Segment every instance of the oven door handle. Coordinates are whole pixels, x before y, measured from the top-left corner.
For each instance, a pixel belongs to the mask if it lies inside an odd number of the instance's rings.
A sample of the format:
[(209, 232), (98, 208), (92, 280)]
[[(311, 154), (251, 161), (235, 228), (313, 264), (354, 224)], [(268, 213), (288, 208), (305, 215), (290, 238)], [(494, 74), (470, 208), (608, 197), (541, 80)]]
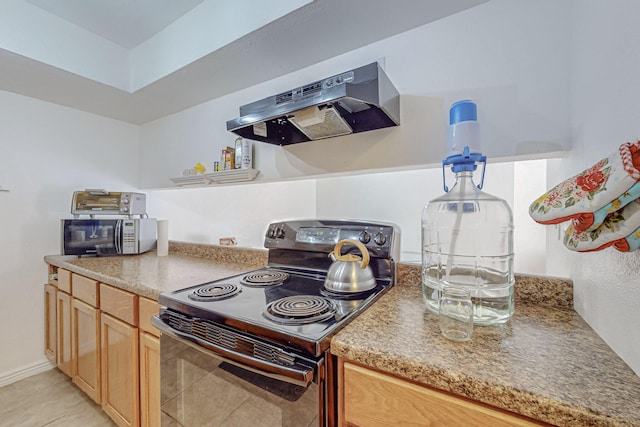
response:
[(197, 337), (178, 331), (169, 326), (156, 316), (152, 316), (151, 320), (152, 324), (162, 332), (181, 342), (205, 353), (210, 354), (219, 359), (255, 373), (261, 375), (303, 387), (307, 387), (312, 381), (314, 377), (314, 369), (309, 367), (299, 365), (295, 367), (284, 366), (249, 356), (202, 340)]

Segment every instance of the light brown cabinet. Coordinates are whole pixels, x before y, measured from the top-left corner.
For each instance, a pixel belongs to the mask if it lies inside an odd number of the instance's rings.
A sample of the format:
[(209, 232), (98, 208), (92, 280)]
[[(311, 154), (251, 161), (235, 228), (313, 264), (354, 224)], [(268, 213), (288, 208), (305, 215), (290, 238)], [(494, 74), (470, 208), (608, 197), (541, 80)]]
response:
[(140, 426), (139, 349), (138, 312), (138, 296), (133, 294), (101, 283), (100, 287), (101, 317), (102, 387), (103, 394), (102, 409), (120, 426)]
[(98, 297), (98, 282), (73, 273), (71, 277), (72, 283), (72, 348), (73, 382), (93, 400), (97, 403), (101, 403), (101, 366), (100, 361), (101, 357), (100, 344), (100, 315)]
[(120, 426), (138, 426), (140, 422), (139, 397), (139, 338), (137, 328), (106, 313), (101, 313), (102, 386), (102, 409)]
[(160, 351), (159, 332), (151, 323), (151, 316), (159, 314), (159, 304), (155, 301), (140, 297), (139, 302), (140, 366), (140, 396), (141, 426), (146, 427), (160, 426)]
[(49, 266), (50, 281), (45, 285), (45, 353), (64, 372), (72, 378), (74, 383), (95, 401), (101, 404), (104, 411), (120, 426), (160, 426), (160, 380), (159, 331), (151, 325), (150, 316), (158, 314), (159, 306), (157, 302), (54, 266)]
[(74, 367), (73, 382), (89, 396), (93, 400), (97, 403), (101, 403), (100, 330), (100, 313), (98, 309), (87, 304), (78, 299), (74, 298), (72, 302), (72, 352), (73, 350), (72, 362)]
[(100, 297), (101, 311), (106, 313), (131, 325), (137, 327), (138, 325), (138, 314), (139, 310), (138, 305), (138, 296), (132, 293), (101, 283), (100, 286)]
[(433, 426), (489, 426), (496, 427), (519, 426), (537, 426), (544, 425), (508, 412), (471, 401), (434, 389), (409, 382), (385, 373), (380, 372), (339, 359), (338, 396), (339, 426), (380, 427), (394, 425)]
[(67, 375), (73, 377), (72, 364), (71, 331), (71, 295), (58, 289), (56, 295), (56, 362), (59, 369)]
[(56, 330), (56, 297), (57, 287), (52, 284), (48, 283), (44, 285), (44, 292), (45, 300), (44, 298), (45, 317), (45, 355), (52, 363), (56, 364), (56, 339), (57, 335)]
[(160, 343), (159, 338), (149, 333), (140, 331), (140, 392), (141, 426), (146, 427), (160, 426)]
[(57, 280), (57, 286), (59, 290), (68, 294), (71, 294), (71, 272), (67, 270), (62, 269), (58, 269), (57, 274), (58, 279)]

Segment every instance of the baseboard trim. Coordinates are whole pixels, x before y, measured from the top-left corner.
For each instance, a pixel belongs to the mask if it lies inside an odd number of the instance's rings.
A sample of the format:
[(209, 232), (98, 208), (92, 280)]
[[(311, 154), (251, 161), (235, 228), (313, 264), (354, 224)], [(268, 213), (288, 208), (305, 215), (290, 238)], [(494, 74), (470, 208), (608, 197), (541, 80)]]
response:
[(46, 359), (45, 361), (40, 362), (17, 369), (4, 374), (0, 375), (0, 388), (15, 382), (29, 377), (49, 370), (56, 366)]

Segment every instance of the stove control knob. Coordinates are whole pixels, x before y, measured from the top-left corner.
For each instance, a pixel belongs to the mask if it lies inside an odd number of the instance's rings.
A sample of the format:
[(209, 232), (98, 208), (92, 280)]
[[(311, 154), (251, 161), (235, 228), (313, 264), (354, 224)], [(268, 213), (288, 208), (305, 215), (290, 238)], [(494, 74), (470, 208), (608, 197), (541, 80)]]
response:
[(270, 228), (267, 230), (266, 237), (270, 238), (274, 238), (275, 234), (274, 229), (272, 228)]
[(374, 238), (374, 242), (378, 245), (381, 246), (385, 244), (387, 240), (387, 239), (386, 235), (385, 235), (380, 232), (379, 233), (378, 232)]
[(365, 244), (369, 243), (371, 239), (371, 235), (366, 231), (362, 231), (359, 235), (359, 241)]
[(277, 227), (275, 230), (275, 237), (278, 238), (284, 238), (285, 235), (284, 228), (280, 227)]

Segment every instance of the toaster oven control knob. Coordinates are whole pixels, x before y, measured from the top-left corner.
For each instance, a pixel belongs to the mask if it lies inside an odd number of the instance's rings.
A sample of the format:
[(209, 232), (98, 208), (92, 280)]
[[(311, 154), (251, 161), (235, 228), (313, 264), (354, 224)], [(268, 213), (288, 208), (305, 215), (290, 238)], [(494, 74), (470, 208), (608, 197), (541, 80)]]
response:
[(362, 231), (359, 235), (359, 241), (365, 244), (369, 243), (371, 239), (371, 235), (366, 231)]
[(387, 239), (386, 235), (385, 235), (380, 232), (379, 233), (378, 232), (374, 238), (374, 242), (378, 245), (381, 246), (385, 244), (387, 240)]
[(129, 211), (129, 207), (127, 206), (123, 206), (122, 209), (123, 212), (127, 212)]
[(122, 200), (123, 204), (127, 204), (129, 203), (129, 199), (126, 198)]

